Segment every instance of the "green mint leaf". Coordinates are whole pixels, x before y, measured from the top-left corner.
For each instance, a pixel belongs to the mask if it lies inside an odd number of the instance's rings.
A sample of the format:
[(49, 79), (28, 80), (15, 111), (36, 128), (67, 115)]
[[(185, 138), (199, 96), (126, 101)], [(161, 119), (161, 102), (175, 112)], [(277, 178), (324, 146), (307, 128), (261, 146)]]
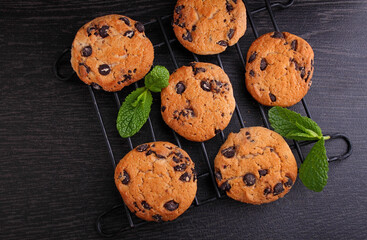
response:
[(299, 114), (288, 109), (276, 106), (271, 108), (268, 113), (270, 122), (275, 131), (281, 135), (286, 138), (297, 140), (318, 140), (323, 138), (322, 132), (319, 126), (312, 119), (302, 116)]
[(128, 95), (122, 105), (119, 111), (116, 123), (116, 126), (121, 137), (125, 138), (133, 136), (134, 134), (138, 132), (148, 119), (151, 108), (152, 100), (152, 96), (151, 92), (144, 87), (137, 89)]
[(305, 160), (299, 169), (299, 176), (304, 185), (311, 190), (318, 192), (322, 191), (322, 190), (327, 183), (328, 175), (328, 163), (326, 154), (326, 150), (324, 145), (325, 141), (322, 137), (312, 148), (307, 156)]
[(155, 92), (161, 92), (161, 89), (167, 87), (169, 83), (169, 77), (170, 75), (168, 70), (163, 66), (156, 65), (145, 77), (145, 87), (149, 89), (150, 91)]

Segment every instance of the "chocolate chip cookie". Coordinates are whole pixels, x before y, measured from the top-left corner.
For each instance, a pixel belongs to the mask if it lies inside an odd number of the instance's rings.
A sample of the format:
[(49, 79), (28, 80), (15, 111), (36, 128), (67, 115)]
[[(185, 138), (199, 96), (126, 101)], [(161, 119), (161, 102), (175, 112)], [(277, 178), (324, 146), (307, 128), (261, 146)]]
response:
[(311, 86), (314, 67), (314, 53), (310, 45), (302, 38), (286, 32), (272, 32), (263, 35), (253, 42), (247, 54), (246, 75), (246, 86), (251, 95), (260, 103), (269, 106), (276, 106), (289, 107), (299, 102), (306, 94)]
[(215, 174), (216, 180), (220, 189), (226, 192), (229, 197), (242, 202), (253, 204), (259, 204), (272, 202), (284, 196), (289, 191), (296, 180), (297, 174), (297, 165), (293, 154), (285, 140), (277, 133), (268, 129), (261, 127), (242, 128), (239, 133), (231, 133), (226, 141), (221, 147), (215, 159)]
[(176, 37), (185, 48), (194, 53), (202, 55), (216, 54), (225, 51), (227, 47), (235, 44), (244, 34), (246, 30), (246, 9), (242, 0), (208, 0), (204, 1), (198, 0), (178, 0), (174, 10), (173, 21), (173, 27)]
[(147, 74), (153, 64), (154, 54), (154, 50), (151, 42), (146, 36), (144, 32), (144, 25), (123, 15), (107, 15), (95, 19), (89, 22), (79, 29), (72, 44), (71, 55), (71, 63), (74, 70), (80, 79), (87, 84), (92, 86), (97, 89), (103, 88), (106, 91), (119, 91), (124, 87), (141, 79)]
[(161, 91), (161, 110), (162, 116), (167, 125), (179, 134), (185, 138), (192, 141), (205, 141), (213, 137), (222, 130), (227, 127), (231, 119), (235, 106), (235, 101), (230, 80), (223, 70), (218, 66), (209, 63), (193, 62), (188, 66), (184, 66), (176, 70), (169, 78), (169, 85)]
[(196, 194), (197, 188), (195, 165), (186, 152), (173, 144), (166, 142), (152, 142), (140, 145), (131, 151), (121, 159), (115, 170), (115, 183), (125, 203), (129, 209), (139, 217), (148, 221), (170, 221), (175, 219), (186, 211), (190, 206)]

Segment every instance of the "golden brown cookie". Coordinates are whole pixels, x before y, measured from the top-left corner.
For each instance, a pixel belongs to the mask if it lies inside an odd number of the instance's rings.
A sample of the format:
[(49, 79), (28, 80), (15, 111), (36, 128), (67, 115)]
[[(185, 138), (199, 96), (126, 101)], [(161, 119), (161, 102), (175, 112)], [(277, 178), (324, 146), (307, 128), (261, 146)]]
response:
[(221, 130), (227, 127), (231, 119), (235, 106), (235, 101), (231, 83), (228, 77), (220, 67), (210, 63), (194, 62), (188, 66), (184, 66), (176, 70), (169, 78), (169, 85), (161, 91), (161, 108), (162, 116), (167, 125), (183, 137), (189, 140), (198, 142), (207, 140), (213, 137)]
[(284, 196), (289, 191), (296, 180), (297, 174), (297, 166), (296, 161), (287, 143), (278, 133), (262, 127), (242, 128), (239, 133), (231, 133), (226, 141), (221, 147), (215, 159), (215, 174), (218, 185), (220, 189), (226, 191), (228, 196), (239, 201), (252, 204), (259, 204), (272, 202)]
[(151, 42), (146, 36), (144, 32), (144, 25), (125, 16), (119, 15), (107, 15), (95, 19), (89, 22), (79, 29), (72, 44), (71, 57), (71, 63), (74, 70), (82, 81), (98, 89), (102, 88), (106, 91), (119, 91), (124, 87), (141, 79), (147, 74), (153, 64), (154, 54), (154, 50)]
[(291, 106), (299, 102), (307, 93), (312, 83), (311, 79), (313, 74), (314, 57), (314, 53), (310, 45), (302, 38), (286, 32), (272, 32), (263, 35), (253, 42), (247, 54), (246, 75), (246, 86), (251, 95), (260, 103), (269, 106), (279, 106), (286, 107)]
[(173, 21), (173, 27), (176, 37), (185, 48), (194, 53), (202, 55), (216, 54), (225, 51), (227, 47), (235, 44), (244, 34), (246, 30), (246, 9), (242, 0), (208, 0), (204, 1), (198, 0), (178, 0), (174, 10)]
[(170, 143), (166, 142), (152, 142), (140, 145), (131, 151), (121, 159), (115, 170), (115, 183), (125, 203), (129, 209), (139, 217), (148, 221), (170, 221), (175, 219), (186, 211), (190, 206), (196, 194), (197, 188), (195, 165), (185, 151)]

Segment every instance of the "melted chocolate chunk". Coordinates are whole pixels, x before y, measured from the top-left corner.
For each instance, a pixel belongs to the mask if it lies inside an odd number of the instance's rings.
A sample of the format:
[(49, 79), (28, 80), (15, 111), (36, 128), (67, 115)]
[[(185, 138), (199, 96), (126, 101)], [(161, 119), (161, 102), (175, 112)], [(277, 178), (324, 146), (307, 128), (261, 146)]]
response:
[(227, 35), (229, 39), (232, 39), (234, 35), (235, 31), (234, 29), (230, 29)]
[(124, 169), (123, 174), (121, 177), (121, 173), (119, 177), (122, 183), (122, 184), (127, 185), (129, 183), (130, 179), (130, 177), (128, 173), (127, 173)]
[(222, 179), (222, 176), (220, 171), (221, 170), (217, 169), (214, 174), (216, 179), (219, 181), (223, 180)]
[(96, 28), (95, 26), (91, 26), (87, 28), (87, 31), (88, 37), (91, 36), (92, 31), (97, 29)]
[(173, 167), (175, 171), (185, 171), (187, 167), (186, 163), (182, 163), (182, 164), (177, 165)]
[(264, 194), (265, 196), (271, 193), (272, 192), (271, 188), (265, 188), (264, 190)]
[(297, 50), (298, 43), (297, 40), (293, 40), (291, 43), (291, 49), (295, 51)]
[(232, 5), (227, 1), (226, 4), (226, 9), (228, 13), (229, 13), (234, 9)]
[(136, 22), (135, 24), (135, 28), (141, 33), (145, 31), (145, 28), (143, 24), (139, 22)]
[(183, 82), (181, 82), (181, 81), (177, 83), (175, 89), (176, 87), (176, 93), (178, 94), (182, 94), (184, 92), (186, 88)]
[(269, 93), (270, 100), (273, 102), (276, 102), (276, 96), (271, 93)]
[(284, 186), (289, 187), (291, 187), (293, 184), (293, 182), (291, 178), (287, 176), (286, 176), (288, 180), (286, 180), (288, 181), (284, 183)]
[(183, 5), (179, 5), (181, 6), (177, 6), (175, 9), (175, 11), (178, 15), (181, 11), (185, 6)]
[(92, 82), (94, 83), (91, 83), (91, 85), (94, 89), (99, 90), (103, 89), (102, 88), (101, 86), (96, 83)]
[(191, 174), (190, 174), (187, 172), (186, 172), (180, 176), (179, 180), (183, 182), (189, 182), (191, 179)]
[(158, 214), (152, 216), (153, 220), (157, 222), (161, 222), (162, 220), (162, 216)]
[(180, 161), (180, 159), (179, 159), (174, 156), (172, 159), (174, 162), (179, 163)]
[(192, 31), (195, 31), (197, 27), (198, 26), (194, 25), (192, 27)]
[(138, 152), (143, 152), (147, 150), (149, 146), (148, 144), (144, 144), (137, 146), (136, 149)]
[(282, 32), (276, 32), (278, 31), (274, 32), (274, 34), (270, 37), (275, 38), (284, 38), (284, 36)]
[(204, 91), (209, 91), (207, 92), (211, 91), (211, 84), (209, 82), (205, 81), (201, 81), (200, 85), (201, 87)]
[(155, 152), (151, 150), (149, 150), (146, 152), (146, 156), (148, 156), (152, 154), (153, 153)]
[(88, 46), (84, 47), (81, 51), (81, 55), (84, 57), (88, 57), (92, 54), (92, 50), (91, 46)]
[(301, 71), (300, 74), (301, 78), (303, 79), (305, 76), (306, 75), (304, 67), (301, 67), (300, 70)]
[(206, 72), (206, 69), (204, 68), (197, 68), (193, 67), (193, 69), (194, 75), (195, 75), (201, 72)]
[(226, 181), (222, 184), (221, 184), (219, 188), (221, 189), (219, 190), (225, 191), (229, 191), (231, 188), (231, 186), (228, 182), (228, 180)]
[(260, 70), (263, 71), (265, 70), (268, 64), (266, 59), (264, 58), (262, 58), (261, 61), (260, 66)]
[(177, 157), (182, 158), (184, 157), (182, 153), (178, 151), (178, 152), (173, 153), (177, 156)]
[(255, 184), (256, 183), (256, 179), (255, 175), (251, 173), (246, 173), (248, 174), (245, 174), (243, 178), (243, 182), (248, 186), (251, 186)]
[(179, 203), (178, 203), (173, 200), (171, 200), (169, 201), (164, 204), (164, 208), (165, 208), (169, 211), (173, 211), (177, 209), (179, 207)]
[(130, 26), (130, 20), (126, 17), (122, 17), (118, 19), (122, 20), (127, 26)]
[(255, 76), (255, 72), (252, 70), (251, 69), (249, 73), (250, 75), (250, 76), (254, 77)]
[(261, 178), (261, 176), (264, 176), (268, 174), (268, 170), (266, 169), (262, 169), (258, 171)]
[(216, 43), (221, 46), (226, 47), (228, 46), (228, 42), (224, 40), (221, 40)]
[(109, 29), (109, 26), (105, 25), (103, 26), (99, 29), (99, 35), (103, 38), (108, 37), (106, 36), (110, 36), (109, 35), (107, 30)]
[(162, 106), (161, 109), (162, 112), (164, 112), (166, 108), (166, 106)]
[(234, 157), (236, 150), (235, 151), (235, 146), (231, 146), (233, 147), (229, 147), (225, 149), (224, 149), (221, 151), (222, 155), (226, 157), (226, 158), (230, 158)]
[(277, 183), (274, 187), (273, 195), (277, 195), (283, 192), (284, 191), (283, 184), (281, 183)]
[(257, 54), (257, 52), (253, 52), (255, 53), (252, 53), (248, 60), (248, 64), (249, 63), (253, 62), (256, 58)]
[(192, 37), (190, 32), (188, 30), (185, 35), (184, 33), (182, 36), (182, 39), (187, 41), (192, 42)]
[(130, 30), (128, 32), (127, 30), (124, 34), (124, 36), (129, 37), (127, 38), (132, 38), (134, 35), (134, 31)]
[(148, 210), (152, 209), (152, 208), (146, 201), (142, 201), (141, 203), (144, 208)]
[(191, 168), (193, 176), (193, 181), (194, 183), (197, 179), (197, 173), (195, 169), (196, 168)]
[(110, 65), (104, 64), (103, 64), (99, 66), (98, 70), (100, 74), (104, 76), (109, 74), (111, 70), (109, 66)]

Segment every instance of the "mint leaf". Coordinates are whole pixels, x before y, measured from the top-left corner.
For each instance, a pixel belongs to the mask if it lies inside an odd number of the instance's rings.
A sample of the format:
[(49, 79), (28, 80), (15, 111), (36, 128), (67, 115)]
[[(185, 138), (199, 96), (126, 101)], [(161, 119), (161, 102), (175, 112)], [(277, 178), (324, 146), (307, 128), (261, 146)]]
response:
[(311, 190), (318, 192), (322, 191), (322, 190), (327, 183), (328, 175), (328, 163), (326, 154), (326, 150), (324, 145), (325, 141), (322, 137), (321, 139), (317, 141), (310, 151), (305, 160), (299, 169), (299, 176), (302, 182), (305, 186)]
[(151, 109), (152, 99), (152, 94), (146, 87), (142, 87), (137, 89), (128, 95), (122, 105), (119, 111), (116, 123), (116, 126), (121, 137), (126, 138), (132, 136), (140, 130), (147, 120)]
[(164, 88), (168, 86), (169, 82), (169, 71), (163, 66), (156, 65), (145, 77), (145, 87), (149, 89), (150, 91), (155, 92), (160, 92), (162, 88)]
[(288, 109), (276, 106), (271, 108), (268, 113), (270, 122), (275, 131), (281, 135), (286, 138), (297, 140), (318, 140), (323, 138), (322, 132), (319, 126), (312, 119), (302, 116), (299, 114)]

